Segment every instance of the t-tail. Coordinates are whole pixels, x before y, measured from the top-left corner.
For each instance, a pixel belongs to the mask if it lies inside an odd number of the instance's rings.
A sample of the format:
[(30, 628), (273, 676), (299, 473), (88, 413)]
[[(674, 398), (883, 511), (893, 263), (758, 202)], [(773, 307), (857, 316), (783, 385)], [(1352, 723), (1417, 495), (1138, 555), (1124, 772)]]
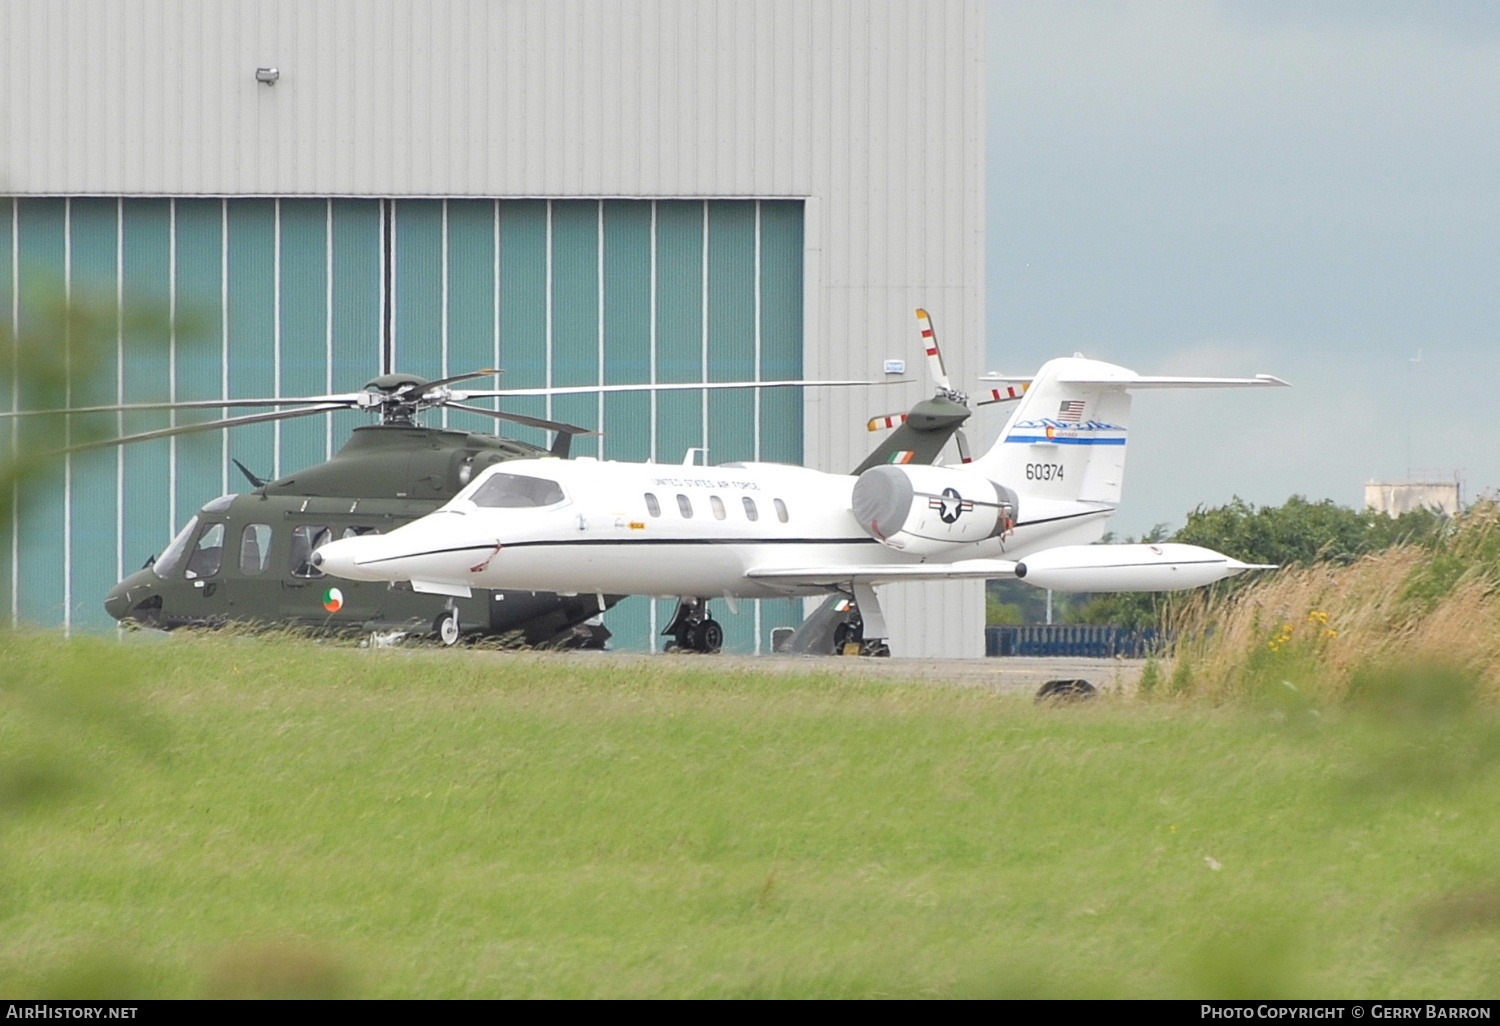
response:
[[(1129, 426), (1132, 390), (1153, 388), (1208, 388), (1287, 385), (1283, 380), (1266, 374), (1250, 378), (1221, 378), (1144, 376), (1120, 366), (1079, 356), (1051, 360), (1038, 371), (992, 448), (971, 466), (993, 480), (1002, 482), (1029, 496), (1113, 506), (1121, 500)], [(1026, 379), (994, 378), (1012, 382)]]

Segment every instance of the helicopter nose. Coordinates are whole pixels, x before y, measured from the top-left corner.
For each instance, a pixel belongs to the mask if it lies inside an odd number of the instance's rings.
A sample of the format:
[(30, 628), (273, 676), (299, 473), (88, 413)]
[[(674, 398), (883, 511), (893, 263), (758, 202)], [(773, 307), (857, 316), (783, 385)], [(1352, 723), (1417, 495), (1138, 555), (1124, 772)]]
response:
[(116, 620), (121, 620), (130, 608), (129, 591), (126, 582), (121, 582), (112, 588), (105, 598), (104, 607), (109, 616)]

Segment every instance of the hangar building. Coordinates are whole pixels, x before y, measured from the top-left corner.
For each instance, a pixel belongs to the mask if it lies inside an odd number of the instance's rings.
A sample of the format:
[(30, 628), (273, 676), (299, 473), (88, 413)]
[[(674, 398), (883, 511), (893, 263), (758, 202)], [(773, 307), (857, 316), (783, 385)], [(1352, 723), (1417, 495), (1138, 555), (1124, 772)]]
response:
[[(706, 447), (711, 463), (760, 458), (850, 470), (873, 444), (864, 421), (928, 396), (911, 311), (932, 310), (955, 383), (972, 382), (979, 369), (983, 307), (984, 4), (979, 0), (386, 0), (20, 0), (0, 6), (0, 314), (22, 333), (48, 290), (116, 311), (112, 368), (71, 394), (73, 403), (350, 392), (393, 368), (432, 377), (497, 364), (507, 386), (800, 377), (881, 377), (886, 358), (905, 358), (914, 384), (886, 388), (510, 401), (503, 408), (602, 427), (575, 454), (681, 463), (689, 447)], [(0, 544), (0, 605), (18, 622), (102, 627), (104, 591), (158, 550), (205, 500), (245, 486), (229, 457), (268, 477), (322, 461), (362, 420), (348, 414), (239, 428), (211, 441), (163, 440), (69, 458), (58, 495), (42, 497)], [(981, 655), (983, 590), (972, 583), (885, 588), (894, 650), (905, 655)], [(800, 604), (767, 601), (718, 612), (734, 649), (766, 649), (771, 627), (800, 621)], [(619, 648), (646, 648), (672, 606), (638, 597), (607, 615)], [(163, 345), (143, 345), (129, 313), (140, 306), (171, 311), (183, 326)], [(131, 415), (122, 426), (141, 431), (168, 423), (168, 415)], [(487, 430), (493, 422), (448, 412), (449, 424)]]

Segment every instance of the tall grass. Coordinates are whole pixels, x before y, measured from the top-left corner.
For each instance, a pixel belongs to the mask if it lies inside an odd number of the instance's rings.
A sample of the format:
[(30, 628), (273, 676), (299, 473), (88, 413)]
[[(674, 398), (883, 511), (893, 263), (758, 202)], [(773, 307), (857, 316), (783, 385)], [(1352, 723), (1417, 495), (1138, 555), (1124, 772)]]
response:
[(1197, 695), (1217, 700), (1238, 700), (1291, 689), (1318, 703), (1343, 701), (1356, 693), (1363, 678), (1394, 668), (1420, 674), (1423, 668), (1458, 674), (1475, 681), (1477, 701), (1500, 705), (1500, 507), (1486, 501), (1455, 521), (1450, 531), (1424, 544), (1401, 546), (1365, 557), (1347, 566), (1323, 564), (1274, 572), (1252, 587), (1206, 595), (1185, 607), (1176, 625), (1184, 638), (1156, 693)]

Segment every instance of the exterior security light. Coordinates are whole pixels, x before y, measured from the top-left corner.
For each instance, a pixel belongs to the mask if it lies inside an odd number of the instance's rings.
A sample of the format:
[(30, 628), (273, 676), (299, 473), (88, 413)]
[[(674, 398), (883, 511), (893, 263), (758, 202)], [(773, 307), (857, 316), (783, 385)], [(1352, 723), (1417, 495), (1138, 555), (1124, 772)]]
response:
[(273, 67), (258, 67), (255, 72), (255, 77), (257, 82), (270, 86), (274, 86), (278, 79), (280, 74), (278, 69)]
[(904, 359), (887, 359), (884, 363), (884, 372), (887, 374), (901, 374), (906, 372), (906, 364)]

